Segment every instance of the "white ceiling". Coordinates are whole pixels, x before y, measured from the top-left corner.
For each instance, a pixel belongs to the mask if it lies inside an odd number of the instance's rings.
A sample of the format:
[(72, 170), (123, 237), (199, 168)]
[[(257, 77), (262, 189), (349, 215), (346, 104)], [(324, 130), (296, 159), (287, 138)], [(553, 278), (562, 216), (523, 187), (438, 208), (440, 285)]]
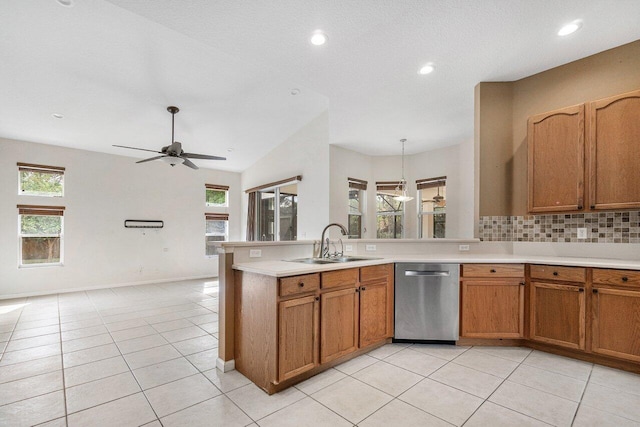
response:
[[(54, 0), (3, 0), (0, 5), (0, 39), (2, 96), (0, 106), (0, 136), (116, 154), (145, 157), (145, 153), (112, 148), (113, 143), (155, 149), (170, 143), (170, 116), (165, 106), (176, 105), (182, 110), (176, 117), (176, 137), (189, 152), (228, 156), (227, 162), (195, 161), (199, 166), (242, 171), (328, 107), (331, 143), (373, 155), (400, 154), (399, 138), (408, 138), (406, 149), (409, 154), (458, 143), (473, 137), (473, 89), (477, 82), (515, 80), (640, 38), (640, 0), (341, 0), (281, 0), (264, 2), (241, 0), (74, 0), (74, 7), (63, 7)], [(585, 22), (581, 31), (562, 39), (555, 34), (562, 24), (579, 18)], [(308, 42), (312, 31), (319, 28), (328, 33), (328, 44), (317, 48)], [(433, 60), (437, 70), (428, 76), (417, 75), (418, 68)], [(65, 119), (52, 119), (51, 113), (64, 113)], [(291, 96), (291, 88), (300, 88), (300, 95)]]

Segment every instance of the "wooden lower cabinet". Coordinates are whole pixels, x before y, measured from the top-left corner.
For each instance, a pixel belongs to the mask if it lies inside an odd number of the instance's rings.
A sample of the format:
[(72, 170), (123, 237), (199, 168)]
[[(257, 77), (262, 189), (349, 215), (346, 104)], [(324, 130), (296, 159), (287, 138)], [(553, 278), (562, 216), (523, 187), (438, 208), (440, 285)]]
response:
[(320, 363), (325, 363), (352, 352), (358, 348), (359, 317), (359, 289), (351, 287), (346, 289), (328, 292), (321, 294), (321, 318)]
[(319, 297), (313, 295), (305, 297), (279, 302), (279, 325), (278, 348), (278, 381), (284, 381), (295, 376), (312, 369), (319, 364), (318, 354), (319, 350)]
[(532, 281), (530, 299), (531, 314), (530, 325), (530, 339), (569, 348), (585, 350), (585, 325), (586, 321), (585, 308), (585, 290), (583, 286), (566, 284), (551, 283)]
[(591, 302), (592, 310), (592, 341), (591, 348), (594, 353), (640, 362), (640, 288), (634, 290), (630, 289), (618, 289), (598, 287), (593, 289)]
[(361, 268), (361, 275), (359, 313), (359, 347), (365, 347), (385, 339), (393, 337), (394, 330), (393, 321), (394, 300), (393, 277), (393, 264), (378, 266)]
[(461, 336), (472, 338), (522, 338), (524, 333), (524, 279), (518, 280), (462, 280), (462, 305)]

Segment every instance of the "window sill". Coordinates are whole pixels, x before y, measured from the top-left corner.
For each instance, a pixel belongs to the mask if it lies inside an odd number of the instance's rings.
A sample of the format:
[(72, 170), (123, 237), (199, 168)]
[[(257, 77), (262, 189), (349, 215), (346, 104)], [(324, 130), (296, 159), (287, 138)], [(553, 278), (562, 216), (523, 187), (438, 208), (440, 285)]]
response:
[(65, 265), (62, 263), (39, 263), (35, 264), (22, 264), (18, 265), (18, 268), (21, 269), (42, 268), (51, 267), (62, 267)]

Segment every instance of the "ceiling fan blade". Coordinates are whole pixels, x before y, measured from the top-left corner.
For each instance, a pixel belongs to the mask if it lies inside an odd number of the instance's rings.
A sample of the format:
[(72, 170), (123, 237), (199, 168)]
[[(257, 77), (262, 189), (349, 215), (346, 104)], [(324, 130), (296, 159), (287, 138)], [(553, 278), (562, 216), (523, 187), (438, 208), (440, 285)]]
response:
[(165, 157), (164, 155), (162, 156), (158, 156), (142, 160), (135, 162), (138, 163), (142, 163), (159, 159)]
[(114, 145), (112, 146), (122, 148), (133, 149), (138, 150), (151, 152), (156, 153), (161, 153), (161, 152), (154, 150), (145, 149), (141, 148), (125, 146), (118, 145)]
[(217, 156), (199, 154), (191, 153), (187, 153), (183, 152), (180, 157), (185, 158), (201, 159), (208, 160), (226, 160), (226, 158)]
[(183, 165), (184, 163), (184, 165), (196, 170), (199, 169), (194, 163), (187, 159), (184, 159)]

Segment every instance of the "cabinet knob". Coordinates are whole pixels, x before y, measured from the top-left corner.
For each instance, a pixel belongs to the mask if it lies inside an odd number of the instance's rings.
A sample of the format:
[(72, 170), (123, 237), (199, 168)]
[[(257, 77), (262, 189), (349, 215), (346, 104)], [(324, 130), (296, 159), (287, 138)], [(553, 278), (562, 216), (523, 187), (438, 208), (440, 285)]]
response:
[(578, 291), (582, 293), (583, 291), (584, 293), (584, 288), (579, 288)]
[(628, 281), (628, 277), (624, 276), (620, 279), (624, 282), (627, 282)]
[(302, 288), (302, 286), (303, 288), (305, 284), (304, 283), (304, 282), (301, 282), (297, 285)]
[(552, 274), (555, 276), (558, 276), (558, 272), (556, 271), (555, 270)]
[(315, 296), (315, 301), (319, 301), (320, 299), (321, 298), (317, 296), (316, 298)]
[(577, 206), (578, 210), (582, 210), (583, 209), (583, 205), (579, 205)]
[(491, 269), (490, 272), (492, 273), (496, 273), (496, 270), (495, 269)]
[(526, 283), (524, 282), (520, 282), (521, 287), (522, 286), (525, 286)]
[(360, 290), (361, 289), (357, 288), (356, 287), (355, 292), (359, 292)]
[(592, 291), (595, 295), (596, 293), (597, 295), (598, 291), (597, 289), (593, 289)]
[(362, 291), (366, 290), (366, 287), (362, 287), (360, 288)]
[(594, 209), (597, 207), (595, 205), (591, 205), (590, 208), (590, 209)]

